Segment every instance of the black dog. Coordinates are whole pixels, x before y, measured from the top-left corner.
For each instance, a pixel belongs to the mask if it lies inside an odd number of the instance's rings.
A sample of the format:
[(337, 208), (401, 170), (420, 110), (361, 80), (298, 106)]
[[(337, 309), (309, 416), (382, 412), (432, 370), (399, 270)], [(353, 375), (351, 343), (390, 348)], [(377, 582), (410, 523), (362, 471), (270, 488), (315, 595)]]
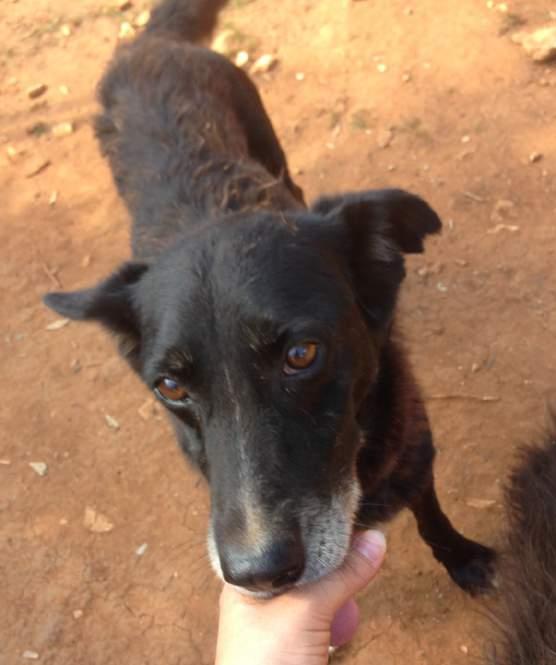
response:
[(46, 304), (73, 319), (97, 320), (118, 336), (122, 353), (169, 410), (181, 447), (209, 480), (212, 503), (209, 545), (213, 567), (229, 582), (257, 592), (275, 592), (316, 579), (338, 566), (345, 556), (353, 529), (388, 519), (404, 506), (414, 511), (420, 533), (455, 581), (472, 594), (490, 587), (494, 552), (457, 534), (439, 506), (433, 484), (433, 444), (423, 402), (394, 329), (394, 309), (404, 273), (403, 253), (422, 252), (425, 235), (440, 231), (441, 220), (421, 198), (399, 190), (385, 190), (323, 198), (307, 210), (301, 190), (292, 182), (284, 154), (254, 86), (245, 74), (220, 55), (194, 44), (211, 33), (224, 0), (165, 0), (154, 12), (146, 31), (131, 44), (120, 47), (99, 88), (103, 111), (96, 121), (96, 132), (133, 220), (133, 260), (92, 290), (47, 295)]

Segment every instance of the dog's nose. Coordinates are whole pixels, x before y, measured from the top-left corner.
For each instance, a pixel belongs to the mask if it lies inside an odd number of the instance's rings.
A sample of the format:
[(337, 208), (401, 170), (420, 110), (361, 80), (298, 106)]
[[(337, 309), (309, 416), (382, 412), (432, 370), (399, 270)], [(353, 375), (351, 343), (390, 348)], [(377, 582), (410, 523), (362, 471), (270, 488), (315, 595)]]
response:
[(274, 542), (259, 552), (249, 551), (245, 549), (236, 547), (227, 547), (220, 555), (222, 569), (225, 580), (231, 584), (253, 591), (264, 592), (276, 592), (295, 583), (302, 575), (305, 565), (305, 555), (303, 545), (300, 537), (296, 537)]

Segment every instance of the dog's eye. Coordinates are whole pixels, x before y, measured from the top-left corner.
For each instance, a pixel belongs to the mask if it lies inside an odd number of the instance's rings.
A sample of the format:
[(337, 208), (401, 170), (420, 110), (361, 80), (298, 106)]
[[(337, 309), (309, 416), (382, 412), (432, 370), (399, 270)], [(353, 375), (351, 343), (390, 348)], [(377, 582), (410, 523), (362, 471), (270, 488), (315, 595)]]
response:
[(313, 365), (317, 358), (318, 354), (319, 346), (317, 343), (308, 341), (298, 344), (289, 348), (286, 357), (286, 361), (283, 370), (286, 374), (290, 375), (307, 369)]
[(174, 402), (182, 402), (189, 398), (188, 391), (175, 380), (166, 376), (165, 378), (161, 379), (156, 386), (156, 391), (166, 400)]

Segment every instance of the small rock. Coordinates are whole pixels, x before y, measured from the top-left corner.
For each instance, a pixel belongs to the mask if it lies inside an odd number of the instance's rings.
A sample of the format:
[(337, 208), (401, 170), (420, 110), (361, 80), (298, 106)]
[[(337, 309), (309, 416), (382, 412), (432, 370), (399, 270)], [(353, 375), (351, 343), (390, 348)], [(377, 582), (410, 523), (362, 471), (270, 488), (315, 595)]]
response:
[(135, 34), (135, 30), (129, 22), (125, 21), (121, 23), (118, 35), (118, 38), (123, 40), (132, 38)]
[(67, 526), (68, 524), (68, 520), (65, 518), (61, 518), (59, 521), (59, 525), (62, 526)]
[(136, 556), (141, 557), (145, 554), (148, 548), (148, 544), (144, 543), (138, 547), (135, 551)]
[(521, 45), (527, 54), (536, 62), (544, 63), (552, 60), (556, 58), (556, 26), (548, 25), (528, 33), (522, 32), (517, 33), (512, 36), (512, 41)]
[(41, 96), (48, 90), (48, 86), (45, 84), (37, 84), (27, 89), (27, 94), (30, 99), (35, 99)]
[(60, 29), (61, 34), (65, 37), (69, 37), (71, 35), (72, 31), (70, 26), (66, 24), (64, 25), (62, 25)]
[(532, 152), (529, 156), (529, 162), (532, 163), (536, 163), (542, 160), (543, 158), (543, 153), (537, 152)]
[(150, 11), (149, 10), (145, 10), (140, 13), (136, 18), (134, 22), (136, 27), (142, 27), (146, 26), (150, 19), (151, 15)]
[(256, 60), (251, 68), (251, 73), (254, 74), (261, 73), (265, 73), (270, 71), (277, 65), (278, 61), (275, 55), (271, 54), (263, 54)]
[(157, 407), (155, 400), (152, 398), (148, 398), (143, 404), (137, 411), (137, 412), (143, 420), (147, 421), (156, 415), (157, 411), (156, 407)]
[(48, 133), (50, 129), (50, 127), (48, 123), (42, 121), (38, 121), (27, 127), (26, 132), (28, 135), (38, 137)]
[(64, 122), (55, 125), (52, 129), (52, 135), (58, 138), (66, 136), (72, 134), (74, 131), (74, 127), (73, 123), (69, 122)]
[(379, 131), (377, 137), (377, 143), (378, 147), (384, 149), (388, 147), (391, 143), (394, 135), (392, 130), (387, 128)]
[(437, 290), (440, 292), (445, 293), (448, 291), (448, 287), (442, 282), (438, 282), (436, 286)]
[(105, 414), (105, 420), (107, 424), (111, 429), (116, 430), (116, 431), (120, 429), (120, 425), (118, 421), (115, 418), (108, 414)]
[(50, 206), (55, 206), (56, 202), (57, 204), (58, 195), (57, 191), (52, 191), (49, 197), (48, 204)]
[(470, 142), (471, 141), (471, 137), (469, 135), (465, 135), (461, 137), (461, 143), (466, 144)]
[(242, 50), (237, 53), (235, 59), (235, 65), (240, 68), (244, 67), (249, 61), (249, 55), (246, 51)]
[(468, 651), (468, 647), (466, 645), (462, 645), (460, 646), (460, 650), (463, 654), (467, 655), (469, 650)]
[(7, 146), (6, 151), (8, 158), (11, 162), (15, 161), (19, 153), (15, 147), (11, 145)]
[(513, 210), (515, 206), (514, 202), (510, 200), (498, 200), (494, 206), (490, 217), (492, 222), (500, 222), (507, 218)]
[(107, 533), (113, 530), (114, 524), (104, 515), (98, 512), (93, 507), (86, 507), (84, 515), (83, 524), (86, 529), (94, 533)]
[(11, 461), (7, 459), (0, 459), (0, 465), (4, 466), (8, 466), (11, 465)]
[(65, 85), (60, 85), (58, 89), (61, 94), (64, 95), (68, 95), (69, 93), (69, 87)]
[(84, 256), (81, 262), (81, 267), (86, 268), (91, 264), (91, 256), (92, 255), (88, 254)]
[(471, 367), (471, 372), (473, 373), (477, 373), (481, 368), (481, 366), (477, 363), (473, 363)]
[(83, 610), (79, 609), (75, 610), (72, 613), (73, 618), (76, 620), (80, 619), (83, 615)]
[(12, 87), (17, 85), (19, 81), (18, 81), (17, 77), (13, 77), (8, 78), (7, 83), (8, 86)]
[(413, 15), (414, 11), (412, 7), (405, 7), (403, 11), (404, 15), (409, 16)]
[(36, 652), (31, 650), (25, 650), (22, 655), (23, 659), (37, 660), (40, 658), (39, 653)]
[(378, 63), (376, 67), (378, 72), (380, 73), (384, 73), (386, 72), (388, 68), (386, 64), (384, 63)]
[(25, 173), (25, 177), (29, 178), (33, 177), (39, 174), (45, 170), (49, 167), (51, 163), (48, 159), (41, 157), (35, 157), (30, 160), (26, 168)]
[(74, 373), (78, 373), (80, 372), (82, 367), (79, 359), (73, 359), (70, 364), (70, 368)]
[(402, 81), (405, 83), (407, 83), (411, 81), (412, 79), (411, 73), (407, 72), (406, 71), (403, 75), (402, 73)]
[(232, 53), (234, 44), (233, 43), (236, 37), (236, 33), (232, 29), (227, 29), (222, 31), (216, 36), (212, 42), (211, 47), (212, 50), (223, 55), (228, 56)]
[(43, 477), (47, 475), (48, 471), (48, 466), (46, 463), (42, 462), (30, 462), (29, 465), (39, 476)]
[(47, 325), (45, 329), (49, 331), (56, 331), (61, 329), (68, 325), (70, 323), (70, 319), (66, 318), (61, 318), (63, 319), (58, 319), (51, 323)]
[(477, 509), (485, 509), (494, 506), (497, 502), (493, 500), (481, 499), (469, 499), (466, 503), (468, 506)]
[(302, 82), (300, 81), (304, 81), (305, 77), (305, 74), (302, 72), (297, 72), (295, 75), (296, 80)]
[(503, 231), (507, 231), (513, 233), (519, 231), (520, 226), (516, 225), (510, 225), (501, 223), (496, 225), (496, 226), (492, 228), (487, 230), (487, 234), (497, 234)]

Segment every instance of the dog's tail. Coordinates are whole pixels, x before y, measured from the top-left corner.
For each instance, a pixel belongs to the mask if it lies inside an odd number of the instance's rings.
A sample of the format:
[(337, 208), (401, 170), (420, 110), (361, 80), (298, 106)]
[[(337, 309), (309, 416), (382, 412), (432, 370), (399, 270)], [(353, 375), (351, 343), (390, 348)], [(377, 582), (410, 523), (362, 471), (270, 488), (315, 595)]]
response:
[(145, 31), (150, 34), (163, 34), (175, 39), (193, 42), (198, 42), (210, 37), (215, 28), (220, 10), (227, 4), (228, 0), (163, 0), (154, 9)]
[(553, 412), (549, 429), (542, 444), (524, 449), (519, 465), (511, 476), (506, 498), (509, 521), (508, 552), (502, 592), (505, 609), (503, 650), (496, 662), (500, 665), (556, 665), (556, 418)]

